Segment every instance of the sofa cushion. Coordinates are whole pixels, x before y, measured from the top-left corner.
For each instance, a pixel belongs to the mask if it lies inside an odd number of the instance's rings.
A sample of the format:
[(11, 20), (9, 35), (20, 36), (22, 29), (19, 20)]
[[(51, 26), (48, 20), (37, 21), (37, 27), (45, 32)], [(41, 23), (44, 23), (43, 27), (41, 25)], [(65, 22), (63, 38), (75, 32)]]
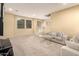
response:
[(56, 36), (56, 32), (52, 32), (48, 33), (48, 35), (52, 36)]
[(79, 43), (79, 34), (78, 34), (74, 36), (71, 40), (74, 42)]
[(79, 51), (79, 44), (71, 41), (65, 41), (66, 45), (67, 46), (71, 48)]

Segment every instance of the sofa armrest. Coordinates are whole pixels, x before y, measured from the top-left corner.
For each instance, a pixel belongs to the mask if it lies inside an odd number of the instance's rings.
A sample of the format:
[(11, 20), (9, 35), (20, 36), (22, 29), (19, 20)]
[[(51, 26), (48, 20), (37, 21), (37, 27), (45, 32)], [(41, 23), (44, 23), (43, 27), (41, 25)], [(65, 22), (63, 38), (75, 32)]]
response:
[(61, 56), (79, 56), (79, 51), (76, 50), (68, 47), (67, 46), (63, 46), (62, 48), (61, 46)]

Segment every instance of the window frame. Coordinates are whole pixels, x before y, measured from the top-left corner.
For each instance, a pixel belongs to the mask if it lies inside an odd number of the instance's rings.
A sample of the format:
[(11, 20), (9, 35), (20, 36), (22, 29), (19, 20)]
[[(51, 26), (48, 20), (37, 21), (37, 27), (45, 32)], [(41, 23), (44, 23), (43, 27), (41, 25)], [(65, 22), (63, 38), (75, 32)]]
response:
[[(25, 19), (20, 18), (22, 19), (17, 20), (17, 28), (20, 29), (25, 29)], [(22, 26), (24, 27), (20, 27), (19, 25), (19, 21), (20, 22), (23, 21), (22, 25), (23, 24)], [(20, 25), (21, 25), (21, 24), (20, 23)]]
[[(32, 27), (32, 20), (26, 20), (25, 23), (26, 29), (31, 29)], [(31, 22), (30, 23), (30, 26), (29, 23), (27, 25), (27, 21)]]

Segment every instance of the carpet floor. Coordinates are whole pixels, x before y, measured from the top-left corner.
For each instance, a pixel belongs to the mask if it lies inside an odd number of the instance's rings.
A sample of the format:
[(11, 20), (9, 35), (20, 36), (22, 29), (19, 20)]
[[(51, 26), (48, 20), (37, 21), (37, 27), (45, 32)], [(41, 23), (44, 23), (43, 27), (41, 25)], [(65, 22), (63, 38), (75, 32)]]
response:
[(60, 56), (60, 50), (61, 52), (60, 48), (62, 47), (62, 45), (52, 42), (49, 41), (42, 38), (38, 37), (34, 35), (32, 36), (24, 36), (12, 38), (10, 40), (12, 44), (15, 57), (16, 56)]

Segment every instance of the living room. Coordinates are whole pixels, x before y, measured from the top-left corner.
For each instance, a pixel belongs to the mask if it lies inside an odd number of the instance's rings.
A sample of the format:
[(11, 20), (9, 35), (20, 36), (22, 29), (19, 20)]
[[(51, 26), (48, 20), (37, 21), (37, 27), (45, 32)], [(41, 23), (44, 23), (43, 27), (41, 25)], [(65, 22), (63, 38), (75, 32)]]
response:
[[(10, 56), (11, 55), (18, 56), (79, 56), (79, 37), (78, 39), (79, 31), (79, 27), (78, 29), (79, 21), (79, 4), (75, 3), (4, 3), (3, 10), (4, 8), (3, 15), (3, 32), (0, 32), (4, 35), (0, 37), (2, 38), (0, 39), (5, 39), (7, 40), (8, 38), (10, 45), (13, 47), (9, 47), (13, 50), (13, 52), (8, 52)], [(7, 56), (8, 54), (5, 54), (5, 51), (4, 54), (1, 52), (2, 53), (1, 55)], [(5, 45), (5, 41), (4, 43), (3, 46), (7, 45), (7, 42)], [(1, 48), (4, 49), (4, 47)], [(6, 50), (8, 51), (10, 50)], [(9, 53), (11, 53), (13, 54), (11, 54)]]

